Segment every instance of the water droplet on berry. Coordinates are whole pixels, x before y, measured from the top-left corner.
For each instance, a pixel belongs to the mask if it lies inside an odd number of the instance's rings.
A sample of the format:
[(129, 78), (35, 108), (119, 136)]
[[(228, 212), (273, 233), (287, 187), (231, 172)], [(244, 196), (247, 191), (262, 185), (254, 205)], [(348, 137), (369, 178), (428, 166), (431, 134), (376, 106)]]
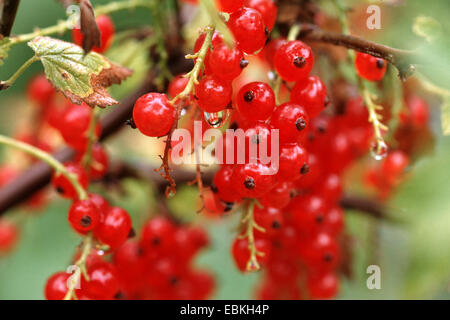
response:
[(374, 159), (379, 161), (380, 160), (384, 159), (387, 156), (388, 152), (388, 148), (387, 144), (383, 141), (376, 141), (373, 145), (371, 149), (371, 154)]
[(218, 128), (222, 126), (226, 121), (228, 118), (229, 114), (229, 110), (222, 110), (222, 111), (211, 113), (204, 112), (204, 117), (209, 126), (213, 128)]

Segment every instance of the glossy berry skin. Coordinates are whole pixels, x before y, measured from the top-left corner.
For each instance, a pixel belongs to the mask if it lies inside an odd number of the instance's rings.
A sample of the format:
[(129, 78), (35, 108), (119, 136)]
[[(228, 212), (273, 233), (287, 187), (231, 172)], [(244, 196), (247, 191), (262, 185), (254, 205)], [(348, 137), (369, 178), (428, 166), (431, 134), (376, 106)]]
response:
[(232, 166), (225, 165), (220, 167), (220, 168), (216, 173), (213, 180), (214, 188), (213, 192), (217, 194), (220, 199), (226, 202), (234, 202), (239, 200), (239, 196), (234, 189), (232, 184), (232, 180), (233, 168)]
[(90, 231), (94, 230), (99, 225), (101, 216), (100, 211), (94, 203), (88, 199), (89, 200), (78, 200), (73, 203), (69, 210), (68, 214), (68, 218), (69, 222), (74, 230), (81, 234), (85, 234)]
[(289, 203), (292, 197), (291, 192), (293, 188), (292, 184), (286, 181), (282, 181), (277, 183), (269, 192), (259, 199), (260, 203), (265, 207), (272, 207), (280, 209), (285, 208)]
[(333, 236), (326, 232), (318, 232), (305, 241), (302, 251), (301, 255), (305, 264), (310, 270), (321, 271), (326, 271), (335, 269), (338, 265), (339, 261), (339, 249), (337, 241)]
[(343, 212), (341, 208), (337, 206), (335, 206), (327, 211), (324, 217), (324, 224), (323, 222), (324, 229), (332, 235), (336, 236), (340, 234), (342, 232), (344, 225), (344, 216)]
[[(199, 52), (203, 44), (206, 37), (206, 33), (202, 32), (199, 36), (196, 41), (194, 47), (194, 51), (195, 53)], [(212, 41), (211, 45), (213, 49), (217, 46), (224, 43), (223, 40), (222, 36), (216, 30), (213, 35)], [(211, 74), (209, 59), (210, 59), (211, 52), (209, 49), (208, 51), (205, 58), (204, 67), (204, 73), (207, 75)]]
[(299, 179), (302, 175), (306, 174), (307, 166), (308, 155), (306, 149), (305, 149), (297, 144), (292, 144), (281, 146), (279, 160), (279, 169), (277, 177), (283, 181), (289, 181)]
[[(247, 271), (247, 264), (250, 258), (250, 253), (248, 243), (248, 238), (236, 238), (233, 243), (232, 248), (232, 254), (234, 261), (236, 265), (240, 271)], [(269, 241), (263, 238), (256, 238), (255, 241), (255, 246), (259, 252), (264, 253), (264, 256), (258, 257), (258, 264), (263, 265), (268, 261), (271, 249), (271, 246)]]
[(390, 152), (383, 162), (382, 167), (383, 176), (384, 176), (386, 180), (393, 184), (399, 181), (408, 165), (409, 165), (409, 157), (403, 152), (399, 150), (394, 151)]
[[(96, 18), (96, 20), (101, 36), (101, 43), (100, 47), (94, 46), (93, 51), (100, 53), (102, 53), (107, 50), (110, 46), (112, 42), (115, 32), (115, 27), (113, 22), (109, 16), (105, 15), (101, 15)], [(72, 36), (73, 40), (77, 45), (82, 46), (84, 37), (80, 29), (73, 29)]]
[(220, 11), (224, 12), (231, 13), (237, 10), (243, 6), (244, 4), (244, 0), (216, 0), (217, 6)]
[(231, 101), (232, 95), (232, 87), (230, 81), (225, 81), (213, 76), (205, 76), (199, 83), (196, 87), (195, 91), (198, 98), (198, 103), (200, 108), (205, 112), (213, 113), (221, 111), (227, 108)]
[(286, 39), (280, 38), (276, 38), (278, 39), (273, 39), (268, 42), (264, 49), (264, 53), (266, 61), (268, 62), (271, 68), (274, 68), (274, 63), (275, 55), (277, 51), (286, 41)]
[(133, 111), (133, 120), (140, 132), (151, 137), (160, 137), (166, 135), (172, 127), (175, 120), (175, 110), (165, 94), (155, 93), (150, 93), (142, 96), (136, 101)]
[(100, 241), (110, 247), (110, 250), (115, 250), (125, 242), (128, 238), (130, 234), (132, 227), (132, 222), (130, 216), (127, 211), (119, 207), (111, 207), (104, 215), (102, 220), (100, 224), (96, 230), (94, 230), (94, 234), (98, 239)]
[(315, 117), (321, 113), (325, 106), (325, 102), (327, 97), (327, 91), (325, 86), (318, 76), (311, 76), (304, 79), (298, 81), (292, 89), (290, 98), (292, 102), (294, 102), (302, 106), (304, 106), (308, 113), (311, 118)]
[(236, 11), (230, 15), (230, 19), (227, 23), (228, 27), (234, 36), (237, 44), (237, 47), (248, 54), (252, 54), (263, 48), (267, 37), (263, 19), (260, 13), (256, 10), (244, 7)]
[(89, 198), (92, 203), (94, 203), (100, 211), (101, 216), (103, 221), (103, 217), (110, 208), (110, 206), (106, 199), (103, 197), (97, 194), (89, 194)]
[(64, 272), (59, 272), (54, 274), (47, 280), (44, 292), (46, 300), (63, 300), (67, 292), (68, 288), (67, 286), (68, 280), (71, 274)]
[(278, 10), (278, 9), (273, 0), (245, 0), (245, 6), (256, 10), (262, 15), (265, 26), (271, 31), (273, 28), (275, 24), (277, 16)]
[[(62, 197), (72, 199), (77, 199), (78, 195), (75, 189), (68, 179), (63, 175), (54, 173), (52, 179), (52, 183), (54, 187)], [(71, 163), (66, 163), (65, 166), (67, 170), (71, 173), (76, 175), (78, 181), (84, 189), (88, 186), (89, 180), (87, 174), (83, 168), (79, 164)]]
[(171, 221), (166, 218), (161, 217), (157, 217), (150, 220), (144, 227), (142, 232), (141, 241), (141, 245), (143, 249), (149, 253), (153, 252), (160, 253), (168, 253), (174, 242), (174, 237), (176, 229), (174, 225)]
[(238, 194), (240, 194), (242, 198), (256, 198), (262, 196), (269, 191), (274, 182), (274, 178), (272, 170), (269, 166), (258, 163), (247, 163), (249, 164), (236, 165), (233, 170), (232, 180), (234, 187)]
[(276, 208), (269, 207), (259, 208), (257, 205), (254, 209), (254, 218), (256, 223), (260, 226), (265, 229), (265, 233), (257, 233), (263, 236), (267, 236), (271, 237), (275, 236), (279, 233), (281, 228), (282, 228), (284, 223), (284, 219), (282, 211)]
[(387, 65), (386, 61), (380, 58), (377, 58), (365, 53), (357, 52), (355, 60), (355, 66), (358, 73), (361, 77), (367, 80), (372, 81), (379, 81), (383, 78), (385, 74), (387, 69)]
[(243, 69), (248, 65), (248, 61), (244, 57), (242, 51), (236, 48), (231, 48), (225, 44), (218, 44), (211, 52), (209, 58), (209, 69), (214, 76), (223, 80), (231, 81), (240, 75)]
[(290, 206), (290, 210), (292, 214), (293, 224), (300, 233), (304, 234), (314, 234), (322, 230), (324, 223), (326, 213), (328, 209), (324, 200), (323, 197), (316, 195), (308, 195), (304, 196), (300, 196), (294, 199), (292, 206)]
[(267, 120), (272, 113), (275, 106), (275, 96), (273, 91), (269, 85), (265, 83), (261, 82), (252, 82), (247, 84), (240, 89), (238, 94), (236, 103), (238, 112), (245, 118), (252, 121), (261, 120)]
[(309, 122), (309, 116), (306, 111), (303, 107), (297, 104), (293, 103), (285, 103), (275, 108), (275, 109), (270, 120), (271, 125), (275, 128), (279, 130), (279, 137), (281, 143), (291, 143), (299, 141), (302, 137), (306, 135)]
[(18, 236), (18, 230), (16, 226), (12, 223), (1, 218), (0, 223), (0, 253), (2, 252), (6, 252), (12, 249), (15, 244), (16, 244)]
[(301, 41), (286, 41), (277, 51), (275, 55), (274, 62), (275, 68), (278, 73), (284, 80), (289, 82), (294, 81), (298, 81), (307, 77), (313, 68), (314, 62), (314, 57), (311, 48)]
[(309, 296), (309, 298), (314, 300), (321, 299), (332, 299), (337, 295), (338, 291), (339, 284), (339, 280), (337, 276), (334, 272), (324, 272), (326, 273), (313, 274), (307, 277), (307, 285)]
[(44, 107), (51, 101), (55, 94), (55, 90), (44, 74), (39, 74), (31, 79), (27, 87), (27, 91), (26, 92), (28, 99), (38, 104), (39, 106)]
[(111, 299), (118, 293), (119, 289), (119, 285), (117, 271), (114, 265), (106, 262), (98, 262), (88, 268), (87, 272), (90, 280), (88, 281), (83, 277), (81, 277), (81, 286), (80, 290), (91, 299)]
[(181, 74), (174, 77), (170, 83), (168, 88), (168, 92), (169, 96), (173, 99), (174, 98), (184, 90), (189, 80), (189, 78), (183, 76), (185, 75)]

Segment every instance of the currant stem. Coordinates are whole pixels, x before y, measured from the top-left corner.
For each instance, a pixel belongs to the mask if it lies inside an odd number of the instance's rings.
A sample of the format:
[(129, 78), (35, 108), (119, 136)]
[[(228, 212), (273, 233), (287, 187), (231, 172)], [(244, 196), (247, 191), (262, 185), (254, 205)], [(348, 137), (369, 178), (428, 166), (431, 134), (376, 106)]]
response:
[(191, 71), (186, 75), (190, 78), (184, 90), (169, 102), (173, 105), (178, 100), (188, 97), (190, 94), (195, 92), (195, 85), (198, 84), (198, 78), (201, 71), (203, 69), (206, 56), (212, 44), (212, 40), (215, 30), (215, 26), (211, 25), (205, 28), (206, 34), (204, 42), (200, 50), (195, 54), (186, 56), (185, 58), (196, 59), (195, 65)]
[(79, 284), (82, 276), (88, 281), (90, 280), (87, 273), (86, 262), (88, 258), (92, 248), (92, 244), (93, 240), (92, 234), (89, 234), (84, 237), (82, 244), (82, 250), (81, 255), (74, 265), (78, 268), (76, 268), (74, 274), (71, 278), (71, 281), (66, 294), (63, 300), (68, 300), (77, 299), (75, 292), (78, 282)]
[(88, 198), (87, 192), (83, 187), (78, 181), (76, 176), (69, 172), (64, 165), (48, 153), (39, 149), (28, 144), (8, 137), (0, 134), (0, 143), (22, 151), (35, 157), (41, 160), (51, 166), (55, 170), (57, 174), (61, 174), (65, 176), (72, 185), (76, 191), (80, 200), (84, 200)]
[(23, 72), (35, 62), (39, 60), (40, 59), (36, 56), (33, 56), (24, 63), (9, 79), (0, 83), (0, 90), (8, 89), (18, 78)]
[(247, 238), (248, 242), (248, 248), (250, 253), (250, 257), (248, 261), (246, 266), (246, 270), (250, 272), (254, 272), (260, 270), (260, 266), (258, 260), (258, 256), (263, 257), (264, 253), (259, 251), (256, 247), (254, 233), (255, 229), (261, 232), (265, 232), (265, 229), (260, 226), (255, 222), (254, 217), (254, 208), (257, 203), (255, 199), (251, 199), (248, 204), (247, 211), (243, 219), (242, 218), (242, 223), (246, 223), (246, 230), (242, 237), (243, 238)]
[(97, 137), (95, 131), (99, 118), (99, 108), (95, 107), (92, 111), (92, 117), (89, 126), (87, 134), (88, 134), (88, 143), (86, 151), (83, 157), (82, 162), (83, 166), (89, 171), (90, 170), (90, 166), (92, 159), (92, 150), (93, 146), (97, 140)]

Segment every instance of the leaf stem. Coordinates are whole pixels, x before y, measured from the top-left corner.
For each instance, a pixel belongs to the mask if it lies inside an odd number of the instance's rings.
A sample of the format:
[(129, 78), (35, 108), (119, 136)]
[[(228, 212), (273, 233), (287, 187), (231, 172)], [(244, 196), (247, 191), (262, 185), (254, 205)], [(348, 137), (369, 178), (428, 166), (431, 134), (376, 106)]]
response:
[(76, 176), (68, 171), (64, 165), (48, 153), (39, 149), (28, 144), (8, 137), (0, 134), (0, 144), (1, 144), (20, 150), (37, 158), (43, 161), (49, 165), (55, 170), (57, 174), (61, 174), (65, 176), (69, 181), (72, 185), (76, 191), (80, 200), (84, 200), (88, 198), (87, 192), (83, 187), (78, 181)]
[(35, 62), (39, 60), (40, 59), (36, 56), (33, 56), (24, 63), (9, 79), (0, 83), (0, 90), (4, 90), (9, 88), (18, 78), (23, 72)]
[(71, 281), (69, 285), (68, 290), (63, 300), (68, 300), (77, 299), (75, 292), (77, 285), (80, 282), (82, 274), (86, 280), (89, 281), (89, 277), (87, 273), (86, 262), (88, 258), (92, 248), (92, 243), (93, 241), (92, 234), (89, 234), (84, 237), (82, 244), (82, 250), (81, 254), (79, 258), (75, 263), (76, 268), (74, 274), (71, 278)]

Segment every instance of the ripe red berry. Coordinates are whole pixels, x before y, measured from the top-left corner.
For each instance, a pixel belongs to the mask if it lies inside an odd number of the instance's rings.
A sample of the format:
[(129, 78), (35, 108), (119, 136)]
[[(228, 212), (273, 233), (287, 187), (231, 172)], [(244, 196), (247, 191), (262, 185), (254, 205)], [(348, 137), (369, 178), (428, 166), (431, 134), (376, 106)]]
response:
[(236, 165), (233, 170), (232, 180), (235, 190), (244, 198), (256, 198), (262, 196), (269, 191), (274, 182), (273, 170), (269, 166), (259, 163), (247, 163), (249, 164)]
[(239, 91), (236, 102), (238, 111), (242, 116), (248, 120), (267, 120), (272, 113), (275, 106), (275, 96), (273, 91), (269, 85), (265, 83), (261, 82), (251, 82), (242, 87)]
[(216, 0), (218, 9), (223, 12), (231, 13), (237, 10), (243, 6), (244, 4), (244, 0)]
[(257, 10), (262, 16), (264, 21), (265, 26), (271, 31), (273, 28), (275, 24), (278, 12), (278, 9), (273, 0), (246, 0), (244, 5), (247, 7)]
[(228, 27), (236, 39), (237, 47), (248, 54), (252, 54), (263, 48), (267, 37), (263, 19), (260, 13), (256, 10), (244, 7), (231, 14), (227, 23)]
[(94, 230), (94, 235), (104, 244), (108, 245), (110, 248), (110, 250), (115, 250), (125, 242), (128, 238), (132, 229), (132, 222), (128, 212), (123, 209), (119, 207), (110, 207), (103, 216), (103, 218), (99, 225), (97, 229)]
[(142, 233), (141, 240), (141, 245), (144, 250), (151, 252), (168, 253), (171, 249), (174, 242), (174, 237), (176, 229), (174, 225), (171, 221), (166, 218), (160, 217), (152, 219), (144, 226)]
[(293, 88), (291, 92), (291, 101), (305, 107), (308, 113), (311, 118), (315, 117), (321, 113), (325, 106), (327, 95), (327, 91), (325, 86), (318, 76), (311, 76), (304, 79), (298, 81)]
[(276, 70), (281, 77), (282, 78), (287, 81), (298, 81), (307, 77), (313, 68), (314, 58), (311, 48), (301, 41), (288, 41), (279, 47), (275, 55), (274, 62)]
[(294, 225), (298, 231), (304, 234), (309, 234), (316, 233), (323, 229), (324, 222), (326, 213), (328, 209), (326, 205), (325, 201), (321, 196), (315, 195), (307, 195), (305, 196), (299, 196), (295, 198), (289, 208), (292, 214), (293, 222)]
[(99, 262), (89, 267), (87, 273), (89, 277), (89, 282), (83, 277), (81, 277), (81, 286), (80, 290), (91, 299), (111, 299), (118, 293), (119, 289), (119, 284), (117, 272), (115, 266), (109, 263), (105, 262)]
[(47, 280), (44, 293), (47, 300), (63, 300), (68, 290), (68, 280), (71, 274), (63, 272), (59, 272), (54, 274)]
[[(246, 269), (248, 262), (250, 258), (250, 254), (248, 242), (248, 238), (241, 238), (237, 237), (232, 246), (232, 255), (237, 266), (241, 271), (247, 271)], [(256, 238), (255, 241), (255, 246), (257, 250), (263, 254), (263, 256), (257, 256), (258, 262), (261, 266), (265, 264), (268, 260), (270, 255), (271, 247), (270, 243), (267, 239), (261, 238)]]
[(105, 150), (101, 144), (98, 143), (92, 146), (91, 155), (92, 159), (90, 168), (89, 173), (91, 179), (96, 180), (103, 178), (106, 174), (108, 170), (109, 166), (109, 159), (108, 155)]
[(335, 206), (326, 212), (323, 225), (325, 230), (330, 233), (330, 234), (335, 236), (340, 234), (343, 228), (344, 222), (344, 217), (343, 210), (339, 207)]
[(281, 209), (287, 206), (291, 200), (292, 196), (293, 187), (291, 183), (286, 181), (282, 181), (277, 183), (269, 192), (259, 199), (260, 203), (265, 207), (272, 207), (276, 208)]
[(412, 124), (412, 126), (416, 128), (420, 128), (424, 127), (427, 123), (429, 119), (429, 111), (427, 102), (420, 97), (415, 95), (406, 98), (406, 103), (407, 109), (400, 114), (400, 120), (404, 123), (408, 123)]
[(383, 176), (390, 182), (395, 184), (401, 177), (404, 171), (409, 164), (409, 157), (403, 152), (399, 150), (391, 151), (384, 160), (382, 166)]
[(339, 281), (337, 275), (333, 272), (324, 272), (326, 273), (321, 273), (309, 275), (307, 279), (307, 286), (309, 294), (309, 299), (331, 299), (335, 297), (338, 291)]
[(221, 111), (227, 108), (231, 101), (232, 95), (232, 87), (230, 81), (225, 81), (213, 76), (205, 76), (196, 87), (195, 91), (198, 98), (198, 103), (200, 108), (205, 112), (213, 113)]
[(136, 102), (133, 111), (133, 119), (136, 126), (142, 134), (152, 137), (159, 137), (167, 134), (173, 126), (175, 119), (175, 111), (165, 94), (155, 93), (151, 93), (141, 96)]
[(279, 138), (281, 143), (287, 143), (296, 142), (303, 137), (307, 133), (307, 129), (309, 122), (309, 117), (305, 109), (301, 106), (297, 104), (293, 103), (285, 103), (275, 108), (275, 109), (270, 120), (271, 125), (275, 128), (279, 130)]
[[(195, 53), (199, 52), (203, 44), (206, 37), (206, 33), (204, 32), (199, 35), (199, 36), (196, 41), (194, 47), (194, 51)], [(217, 46), (221, 44), (223, 44), (223, 39), (219, 32), (215, 31), (212, 38), (212, 43), (211, 45), (213, 49)], [(210, 54), (211, 54), (210, 50), (208, 50), (208, 51), (205, 58), (204, 65), (204, 72), (206, 75), (211, 74), (211, 71), (209, 65)]]
[[(112, 42), (115, 33), (115, 29), (114, 24), (110, 17), (106, 15), (102, 15), (95, 18), (101, 35), (100, 47), (94, 46), (93, 51), (100, 53), (102, 53), (107, 50), (110, 46)], [(82, 47), (84, 37), (81, 31), (81, 29), (75, 28), (72, 33), (73, 42)]]
[(89, 200), (76, 200), (72, 205), (69, 210), (68, 215), (68, 220), (74, 230), (81, 234), (85, 234), (90, 231), (96, 229), (100, 222), (100, 218), (101, 216), (99, 208), (92, 201), (88, 199)]
[(339, 249), (338, 244), (336, 239), (328, 233), (324, 232), (320, 232), (313, 235), (308, 239), (304, 243), (304, 244), (301, 248), (301, 255), (305, 264), (312, 270), (318, 271), (323, 270), (323, 271), (335, 269), (338, 265), (339, 261)]
[(225, 165), (220, 167), (220, 168), (216, 173), (213, 180), (214, 187), (211, 189), (217, 194), (220, 199), (226, 202), (233, 202), (238, 201), (240, 197), (233, 188), (232, 181), (233, 166)]
[(103, 220), (103, 215), (108, 211), (110, 207), (109, 204), (106, 199), (101, 196), (97, 194), (91, 194), (90, 193), (89, 198), (97, 207), (100, 211), (100, 213)]
[(284, 223), (284, 219), (282, 211), (276, 208), (270, 207), (265, 207), (262, 209), (255, 205), (254, 214), (254, 218), (256, 223), (261, 227), (265, 229), (265, 233), (258, 233), (262, 236), (267, 236), (271, 237), (277, 235), (280, 231)]
[(184, 90), (186, 86), (190, 79), (186, 77), (185, 78), (183, 74), (175, 76), (170, 83), (168, 88), (168, 92), (169, 96), (173, 99), (174, 98)]
[(244, 59), (244, 54), (239, 49), (235, 48), (231, 48), (225, 44), (219, 44), (214, 47), (210, 54), (209, 59), (209, 68), (214, 76), (221, 79), (230, 81), (233, 80), (240, 75), (243, 69), (248, 65), (248, 61)]
[(0, 253), (2, 252), (6, 252), (12, 249), (15, 244), (16, 244), (18, 237), (18, 230), (16, 226), (12, 223), (4, 219), (0, 219)]
[(39, 106), (44, 107), (49, 103), (55, 94), (55, 90), (44, 74), (39, 74), (31, 79), (28, 85), (26, 94), (29, 99), (34, 102), (38, 104)]
[(360, 76), (370, 81), (378, 81), (382, 79), (387, 69), (387, 65), (386, 61), (380, 58), (374, 57), (368, 54), (360, 52), (357, 52), (355, 60), (355, 66), (357, 71)]
[[(52, 183), (55, 189), (65, 198), (74, 199), (78, 198), (77, 192), (69, 180), (62, 174), (54, 173), (52, 179)], [(85, 171), (79, 164), (71, 163), (66, 163), (65, 166), (68, 171), (72, 174), (76, 175), (78, 181), (84, 189), (88, 186), (89, 180), (87, 175)]]
[(286, 41), (285, 39), (281, 38), (276, 38), (278, 39), (273, 39), (268, 42), (264, 49), (265, 58), (269, 64), (271, 68), (274, 68), (274, 63), (275, 55), (277, 51)]
[(307, 165), (308, 156), (307, 151), (303, 148), (297, 144), (282, 145), (280, 149), (279, 164), (279, 168), (277, 177), (283, 181), (290, 181), (295, 180), (306, 174), (308, 169), (308, 163)]

